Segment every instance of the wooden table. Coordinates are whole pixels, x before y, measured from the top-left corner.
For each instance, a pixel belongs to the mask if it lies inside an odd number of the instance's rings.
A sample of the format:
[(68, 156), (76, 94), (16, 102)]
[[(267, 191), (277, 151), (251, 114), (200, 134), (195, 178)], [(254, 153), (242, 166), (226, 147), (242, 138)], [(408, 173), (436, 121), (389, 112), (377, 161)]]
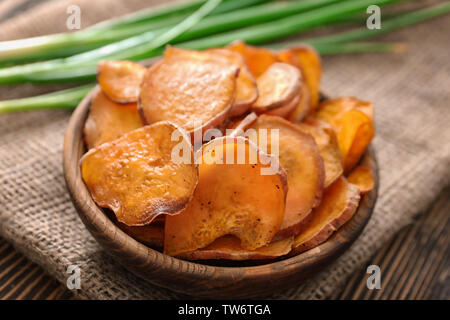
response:
[[(412, 225), (406, 227), (402, 230), (388, 242), (371, 258), (369, 263), (352, 277), (347, 283), (344, 289), (333, 296), (333, 299), (419, 299), (450, 299), (450, 185), (437, 197), (434, 203), (429, 209), (422, 213)], [(366, 272), (367, 266), (372, 264), (381, 267), (381, 290), (367, 290), (366, 281), (368, 276)]]
[[(331, 298), (336, 299), (450, 299), (450, 257), (449, 253), (450, 235), (450, 186), (439, 195), (431, 208), (422, 213), (414, 223), (400, 231), (396, 236), (387, 243), (371, 258), (369, 263), (354, 274), (343, 289)], [(72, 293), (45, 273), (41, 268), (27, 259), (4, 240), (0, 238), (0, 299), (73, 299)], [(381, 290), (370, 290), (365, 286), (368, 275), (366, 272), (367, 266), (372, 264), (380, 266), (381, 272)]]

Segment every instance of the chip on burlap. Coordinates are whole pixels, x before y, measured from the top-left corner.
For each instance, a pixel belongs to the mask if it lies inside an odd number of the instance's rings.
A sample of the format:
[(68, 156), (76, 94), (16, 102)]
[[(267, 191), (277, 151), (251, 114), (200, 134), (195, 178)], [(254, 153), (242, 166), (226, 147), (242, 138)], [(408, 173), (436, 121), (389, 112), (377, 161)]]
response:
[[(401, 54), (367, 54), (327, 57), (323, 58), (324, 70), (322, 88), (331, 96), (353, 95), (373, 102), (375, 107), (376, 137), (374, 141), (380, 168), (381, 182), (378, 201), (372, 218), (361, 236), (349, 250), (334, 263), (302, 285), (268, 296), (272, 298), (297, 299), (324, 299), (342, 286), (350, 274), (368, 260), (375, 250), (403, 226), (411, 222), (416, 214), (430, 205), (439, 192), (450, 182), (450, 118), (449, 105), (450, 71), (448, 61), (450, 46), (446, 30), (450, 30), (450, 20), (447, 16), (391, 34), (382, 40), (403, 41), (408, 43), (408, 52)], [(64, 284), (67, 278), (66, 269), (69, 265), (79, 265), (82, 272), (81, 289), (73, 292), (80, 297), (95, 299), (148, 299), (181, 298), (180, 295), (153, 286), (132, 275), (107, 255), (85, 229), (70, 201), (62, 174), (62, 147), (64, 131), (70, 116), (68, 111), (52, 110), (0, 115), (0, 234), (31, 259), (39, 264)], [(67, 4), (76, 3), (82, 8), (82, 26), (114, 14), (135, 10), (155, 1), (129, 0), (125, 1), (89, 0), (67, 1), (45, 1), (42, 6), (0, 25), (0, 40), (18, 38), (45, 32), (64, 31)], [(0, 98), (34, 94), (43, 89), (28, 85), (0, 89)]]

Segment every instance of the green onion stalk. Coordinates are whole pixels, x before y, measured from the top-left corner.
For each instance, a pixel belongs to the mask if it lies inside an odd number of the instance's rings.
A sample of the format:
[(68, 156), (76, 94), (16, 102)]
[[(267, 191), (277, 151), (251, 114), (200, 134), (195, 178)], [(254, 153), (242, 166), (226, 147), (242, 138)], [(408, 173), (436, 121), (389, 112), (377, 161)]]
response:
[(23, 98), (4, 101), (0, 101), (0, 114), (5, 113), (23, 111), (46, 109), (74, 109), (83, 98), (95, 85), (93, 84), (88, 84), (82, 86), (41, 95), (27, 98)]
[[(229, 25), (230, 21), (234, 23), (245, 23), (255, 11), (240, 11), (210, 20), (205, 19), (189, 30), (167, 42), (182, 47), (194, 49), (202, 49), (223, 46), (237, 39), (243, 40), (251, 44), (257, 44), (269, 42), (318, 27), (335, 20), (336, 17), (350, 16), (363, 10), (370, 4), (385, 5), (394, 3), (400, 0), (352, 0), (346, 1), (320, 0), (306, 0), (292, 3), (295, 5), (302, 4), (304, 10), (306, 3), (310, 6), (319, 2), (326, 3), (337, 2), (329, 5), (268, 22), (258, 24), (206, 37), (215, 27)], [(95, 77), (97, 62), (103, 60), (115, 60), (124, 59), (137, 61), (161, 55), (163, 47), (155, 48), (153, 40), (159, 36), (157, 31), (150, 32), (105, 46), (98, 49), (63, 59), (59, 59), (0, 69), (0, 84), (6, 84), (30, 82), (43, 83), (64, 81), (69, 82), (91, 79)], [(193, 32), (200, 38), (188, 41), (184, 41), (192, 37)], [(287, 11), (279, 8), (283, 14)], [(264, 11), (259, 14), (268, 15)]]
[(450, 1), (423, 9), (408, 13), (383, 21), (380, 29), (375, 29), (371, 30), (367, 28), (362, 28), (349, 32), (325, 36), (313, 39), (303, 40), (313, 46), (323, 43), (340, 43), (365, 39), (380, 35), (424, 21), (437, 17), (444, 14), (450, 13)]
[[(6, 84), (26, 82), (43, 82), (78, 81), (93, 78), (95, 74), (95, 66), (98, 61), (117, 59), (141, 60), (161, 54), (161, 48), (154, 48), (152, 41), (159, 36), (167, 31), (167, 29), (160, 29), (148, 32), (86, 52), (71, 56), (71, 57), (40, 62), (0, 69), (0, 84)], [(336, 0), (305, 0), (297, 1), (265, 4), (241, 10), (237, 12), (225, 13), (219, 16), (207, 17), (185, 32), (172, 39), (171, 43), (176, 44), (194, 38), (198, 38), (228, 30), (269, 21), (309, 10), (342, 1)], [(74, 68), (80, 70), (74, 72)]]
[[(150, 9), (140, 11), (118, 18), (106, 21), (76, 32), (55, 34), (24, 39), (0, 42), (0, 65), (5, 65), (13, 63), (20, 63), (41, 60), (46, 60), (61, 57), (65, 57), (82, 52), (88, 51), (96, 48), (146, 32), (163, 28), (167, 29), (185, 19), (207, 1), (204, 0), (189, 1), (179, 2)], [(268, 0), (224, 0), (218, 7), (211, 11), (210, 16), (216, 16), (270, 1)]]
[(403, 43), (395, 43), (373, 42), (346, 42), (342, 43), (323, 43), (315, 45), (314, 47), (319, 54), (322, 55), (350, 54), (361, 53), (400, 53), (406, 51), (406, 45)]
[[(90, 30), (115, 30), (130, 26), (144, 24), (148, 22), (163, 21), (166, 19), (181, 15), (185, 17), (189, 15), (206, 2), (206, 0), (192, 0), (188, 1), (184, 0), (145, 9), (115, 18), (101, 22), (89, 27)], [(218, 7), (211, 11), (210, 15), (217, 15), (239, 9), (275, 0), (223, 0), (221, 4)]]

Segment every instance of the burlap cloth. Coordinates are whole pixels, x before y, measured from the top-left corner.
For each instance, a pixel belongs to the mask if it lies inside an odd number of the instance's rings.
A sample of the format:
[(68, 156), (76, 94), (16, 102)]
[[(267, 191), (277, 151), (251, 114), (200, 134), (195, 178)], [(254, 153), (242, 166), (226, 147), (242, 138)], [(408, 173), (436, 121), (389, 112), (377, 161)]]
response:
[[(399, 40), (409, 43), (409, 50), (402, 54), (370, 54), (324, 57), (323, 89), (332, 96), (353, 95), (375, 102), (377, 135), (374, 142), (380, 167), (381, 179), (378, 202), (373, 216), (362, 235), (343, 256), (305, 284), (271, 296), (272, 298), (315, 299), (327, 298), (342, 286), (349, 275), (366, 261), (394, 233), (413, 220), (416, 214), (430, 205), (437, 195), (450, 181), (450, 73), (448, 32), (450, 28), (450, 17), (445, 17), (386, 36), (383, 40)], [(81, 289), (74, 292), (80, 297), (104, 299), (139, 299), (180, 298), (177, 294), (152, 286), (128, 272), (105, 253), (87, 231), (75, 212), (65, 186), (61, 166), (63, 134), (70, 115), (69, 111), (54, 110), (0, 115), (0, 234), (28, 257), (39, 264), (60, 281), (66, 283), (66, 269), (68, 265), (80, 265), (82, 272)], [(125, 1), (92, 0), (65, 1), (57, 0), (48, 2), (0, 25), (0, 40), (10, 39), (65, 30), (66, 9), (69, 3), (76, 3), (82, 8), (82, 26), (111, 16), (141, 8), (156, 1), (129, 0)], [(42, 91), (49, 90), (28, 85), (1, 89), (0, 98), (23, 96)]]

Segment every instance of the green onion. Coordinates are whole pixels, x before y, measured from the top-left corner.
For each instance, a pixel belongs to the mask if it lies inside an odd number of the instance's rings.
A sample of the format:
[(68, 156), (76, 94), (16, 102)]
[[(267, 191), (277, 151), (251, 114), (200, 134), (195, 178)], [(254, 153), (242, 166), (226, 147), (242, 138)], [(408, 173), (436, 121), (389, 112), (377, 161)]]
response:
[(237, 39), (243, 40), (250, 44), (259, 44), (272, 41), (318, 27), (333, 21), (338, 17), (343, 17), (352, 15), (366, 9), (370, 5), (386, 5), (401, 1), (402, 0), (357, 0), (353, 1), (344, 1), (304, 13), (297, 14), (283, 19), (238, 30), (217, 35), (212, 37), (208, 37), (179, 44), (179, 46), (199, 49), (203, 49), (208, 47), (223, 46)]
[[(363, 13), (365, 14), (357, 14), (347, 17), (339, 17), (335, 19), (332, 22), (333, 25), (353, 26), (358, 25), (365, 25), (368, 17), (367, 13)], [(383, 13), (382, 16), (382, 20), (385, 20), (397, 17), (401, 15), (406, 13), (405, 11), (403, 12), (391, 12)]]
[(191, 28), (201, 20), (205, 16), (211, 12), (223, 0), (208, 0), (203, 6), (187, 18), (174, 27), (170, 29), (166, 32), (156, 38), (147, 45), (153, 50), (164, 45), (168, 43), (173, 39), (177, 37), (184, 32)]
[[(9, 63), (28, 62), (43, 59), (50, 59), (60, 57), (64, 57), (89, 50), (142, 33), (149, 31), (163, 28), (167, 28), (180, 22), (187, 18), (194, 10), (199, 8), (201, 4), (205, 3), (205, 0), (197, 0), (188, 2), (165, 5), (155, 9), (141, 11), (116, 19), (103, 22), (86, 29), (70, 33), (64, 33), (18, 40), (0, 42), (0, 64), (4, 65)], [(263, 3), (270, 0), (225, 0), (220, 5), (211, 12), (211, 15), (218, 15), (226, 12), (233, 11), (257, 4)]]
[[(79, 65), (86, 62), (91, 63), (91, 74), (94, 75), (95, 71), (95, 63), (103, 59), (130, 59), (130, 54), (137, 51), (153, 51), (149, 42), (165, 30), (154, 30), (94, 50), (75, 55), (65, 59), (60, 59), (13, 67), (0, 70), (0, 78), (7, 73), (9, 78), (5, 83), (13, 83), (15, 74), (19, 80), (21, 76), (34, 73), (28, 80), (36, 78), (36, 74), (61, 68), (66, 68), (73, 69), (72, 66)], [(181, 35), (181, 39), (192, 38), (193, 34), (200, 36), (238, 27), (283, 17), (287, 15), (304, 11), (338, 1), (339, 0), (305, 0), (286, 3), (271, 3), (241, 10), (237, 12), (226, 13), (220, 16), (207, 17), (191, 29)], [(52, 75), (47, 75), (44, 81), (50, 81)], [(58, 76), (55, 80), (60, 80)]]
[[(315, 11), (311, 9), (325, 8), (329, 5), (338, 2), (344, 2), (341, 0), (303, 0), (262, 5), (241, 10), (238, 12), (231, 12), (215, 17), (208, 17), (189, 30), (173, 40), (170, 44), (176, 44), (197, 38), (203, 38), (214, 33), (214, 36), (208, 38), (222, 37), (225, 33), (216, 35), (216, 33), (224, 31), (228, 34), (230, 30), (251, 25), (262, 26), (262, 22), (272, 25), (272, 21), (276, 23), (283, 20), (288, 16), (297, 17), (299, 12), (302, 16)], [(112, 53), (101, 58), (116, 59), (128, 59), (136, 61), (159, 55), (161, 51), (154, 51), (144, 40), (141, 45), (136, 46), (124, 51), (119, 45), (116, 49), (117, 54)], [(400, 0), (383, 0), (391, 2)], [(232, 41), (225, 42), (220, 45), (224, 45)], [(213, 47), (210, 45), (204, 48)]]
[(387, 33), (397, 29), (412, 25), (450, 12), (450, 2), (443, 3), (402, 15), (381, 22), (381, 29), (375, 29), (371, 30), (366, 28), (362, 28), (349, 32), (333, 35), (325, 36), (314, 39), (307, 39), (303, 41), (314, 46), (323, 43), (329, 43), (355, 41)]
[(82, 99), (94, 86), (93, 84), (87, 85), (42, 95), (33, 97), (10, 100), (4, 101), (0, 101), (0, 114), (3, 113), (44, 109), (54, 109), (75, 108)]
[[(243, 9), (238, 12), (230, 12), (217, 16), (206, 17), (201, 21), (190, 29), (172, 40), (171, 43), (176, 43), (187, 40), (234, 29), (254, 24), (273, 20), (297, 13), (302, 12), (326, 5), (340, 0), (304, 0), (298, 1), (270, 3)], [(130, 50), (133, 52), (152, 51), (151, 47), (148, 42), (166, 29), (155, 30), (129, 38), (120, 42), (118, 42), (87, 52), (72, 56), (64, 60), (55, 60), (51, 62), (54, 63), (62, 62), (66, 68), (70, 64), (76, 64), (86, 62), (98, 61), (105, 58), (112, 59), (130, 59), (131, 55)]]
[(279, 2), (266, 4), (249, 8), (212, 17), (207, 17), (202, 21), (187, 32), (176, 38), (176, 42), (181, 42), (202, 37), (209, 34), (215, 34), (221, 32), (227, 32), (231, 30), (258, 24), (278, 19), (285, 18), (292, 15), (306, 12), (315, 9), (325, 7), (337, 2), (342, 2), (342, 0), (295, 0), (297, 1)]
[[(31, 82), (51, 82), (54, 75), (55, 81), (76, 81), (81, 80), (71, 73), (77, 65), (82, 69), (83, 79), (88, 78), (89, 68), (91, 72), (91, 78), (95, 77), (95, 66), (98, 61), (104, 59), (127, 59), (137, 61), (160, 55), (163, 49), (153, 47), (151, 39), (157, 36), (156, 31), (147, 33), (85, 53), (65, 59), (60, 59), (8, 68), (0, 69), (0, 84)], [(319, 26), (341, 16), (347, 16), (361, 11), (371, 4), (386, 5), (400, 0), (353, 0), (351, 1), (343, 1), (313, 10), (265, 23), (200, 39), (179, 43), (178, 46), (195, 49), (203, 49), (218, 46), (223, 46), (238, 38), (253, 44), (268, 42)], [(220, 18), (212, 17), (213, 20), (217, 20), (217, 25), (223, 25), (231, 21), (235, 23), (245, 23), (249, 18), (251, 11), (246, 14), (244, 9), (239, 12), (228, 14), (230, 20), (221, 21)], [(326, 4), (335, 0), (312, 0), (302, 1), (303, 5), (297, 8), (309, 8), (319, 3)], [(209, 23), (207, 28), (203, 27), (203, 33), (198, 32), (197, 36), (208, 34), (212, 28)], [(145, 38), (145, 44), (133, 46), (140, 41)], [(270, 16), (271, 12), (262, 13), (265, 17)], [(193, 29), (202, 27), (202, 21)], [(180, 36), (186, 38), (189, 31)], [(291, 7), (299, 3), (293, 3)], [(178, 41), (171, 41), (172, 44)], [(281, 12), (286, 13), (286, 9)]]
[[(139, 25), (152, 21), (159, 21), (183, 14), (188, 15), (200, 7), (207, 0), (197, 0), (193, 1), (187, 1), (177, 2), (156, 7), (153, 7), (136, 12), (113, 19), (98, 23), (88, 28), (91, 30), (102, 30), (121, 29), (128, 26)], [(274, 0), (223, 0), (221, 4), (210, 13), (212, 15), (216, 15), (242, 8), (243, 8), (271, 1)]]
[[(133, 25), (149, 21), (159, 21), (179, 15), (188, 14), (196, 10), (207, 1), (205, 0), (195, 0), (191, 1), (179, 1), (159, 6), (153, 7), (112, 19), (98, 23), (88, 28), (90, 30), (101, 30), (101, 31)], [(224, 4), (228, 1), (224, 1), (223, 6)]]
[[(168, 43), (169, 41), (183, 33), (197, 23), (221, 2), (221, 0), (208, 0), (205, 4), (187, 18), (174, 27), (152, 39), (147, 45), (152, 49), (158, 48)], [(45, 79), (51, 74), (45, 72), (53, 69), (55, 64), (51, 61), (46, 62), (36, 63), (8, 68), (0, 69), (0, 73), (9, 73), (10, 80), (15, 79), (20, 79), (20, 77), (30, 72), (31, 77), (37, 76), (39, 78), (40, 74)], [(82, 65), (78, 66), (68, 64), (69, 70), (73, 76), (73, 78), (80, 79), (79, 73), (84, 75)], [(91, 71), (90, 75), (93, 75), (93, 71), (95, 72), (95, 61), (90, 61), (88, 65), (94, 68), (89, 71)], [(56, 76), (55, 80), (62, 80)], [(4, 83), (11, 83), (11, 81), (7, 81)], [(129, 41), (129, 39), (123, 41)], [(12, 70), (14, 72), (8, 72)]]

